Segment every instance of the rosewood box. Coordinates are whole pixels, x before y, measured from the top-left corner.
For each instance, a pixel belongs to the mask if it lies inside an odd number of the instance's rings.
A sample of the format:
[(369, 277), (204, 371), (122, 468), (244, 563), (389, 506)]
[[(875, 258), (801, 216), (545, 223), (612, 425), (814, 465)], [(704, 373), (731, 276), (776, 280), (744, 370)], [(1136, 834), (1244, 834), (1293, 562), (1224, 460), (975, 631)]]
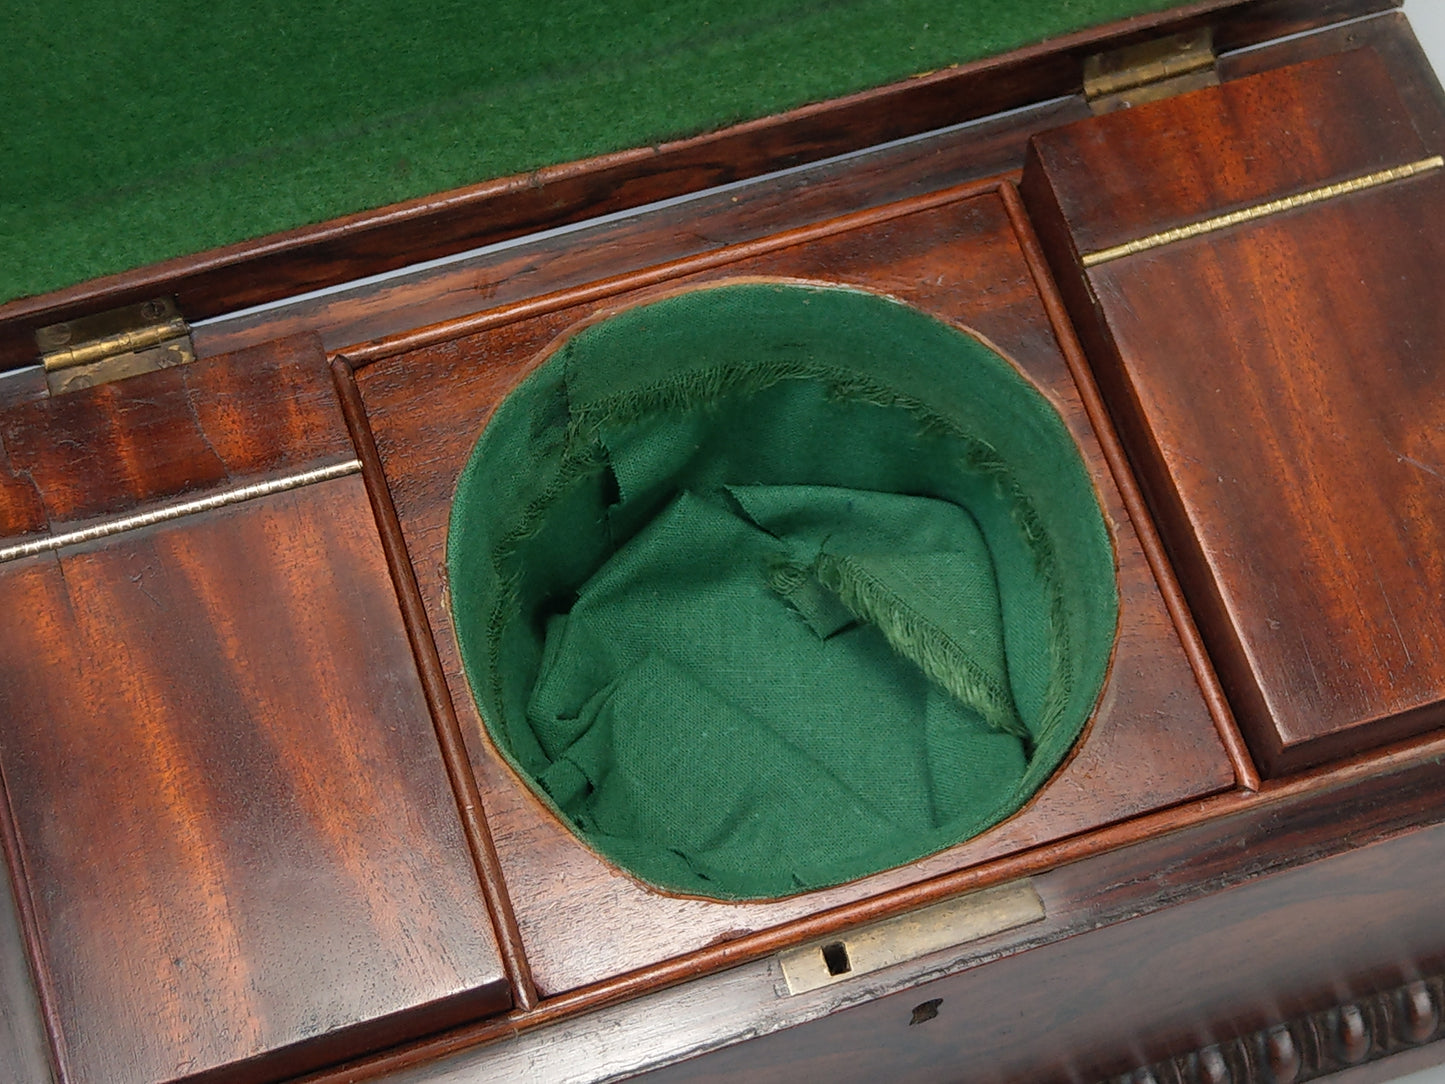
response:
[[(495, 184), (0, 305), (0, 628), (0, 750), (7, 891), (0, 894), (0, 1063), (15, 1082), (390, 1081), (802, 1078), (1182, 1082), (1369, 1080), (1444, 1060), (1445, 940), (1436, 902), (1445, 886), (1445, 563), (1433, 528), (1445, 515), (1445, 233), (1445, 97), (1402, 17), (1386, 0), (1206, 0), (734, 129), (559, 169), (534, 184)], [(463, 667), (447, 560), (450, 513), (463, 465), (500, 402), (578, 328), (690, 289), (757, 281), (844, 287), (890, 298), (983, 340), (1044, 398), (1079, 451), (1112, 547), (1118, 616), (1103, 687), (1072, 750), (1031, 801), (993, 827), (916, 861), (833, 886), (760, 901), (708, 898), (650, 887), (583, 844), (492, 739)]]

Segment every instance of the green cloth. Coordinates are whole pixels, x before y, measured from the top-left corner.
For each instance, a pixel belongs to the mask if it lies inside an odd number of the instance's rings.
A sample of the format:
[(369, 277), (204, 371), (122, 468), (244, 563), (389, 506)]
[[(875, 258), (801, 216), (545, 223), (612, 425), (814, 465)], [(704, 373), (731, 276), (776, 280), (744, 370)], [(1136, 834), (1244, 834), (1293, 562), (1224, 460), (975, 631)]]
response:
[(1018, 810), (1065, 757), (1099, 695), (1118, 617), (1112, 548), (1084, 465), (1056, 412), (1010, 365), (974, 338), (896, 302), (850, 289), (742, 283), (687, 293), (617, 314), (572, 336), (501, 404), (483, 432), (457, 486), (448, 546), (452, 607), (468, 677), (489, 731), (502, 752), (580, 837), (617, 864), (659, 887), (716, 898), (764, 898), (834, 884), (911, 861), (969, 837)]
[(1000, 52), (1096, 23), (1170, 5), (1172, 0), (630, 0), (624, 2), (404, 0), (249, 0), (244, 4), (180, 0), (121, 5), (110, 0), (10, 1), (0, 7), (0, 40), (7, 44), (0, 76), (0, 300), (52, 290), (90, 277), (550, 164), (685, 136)]

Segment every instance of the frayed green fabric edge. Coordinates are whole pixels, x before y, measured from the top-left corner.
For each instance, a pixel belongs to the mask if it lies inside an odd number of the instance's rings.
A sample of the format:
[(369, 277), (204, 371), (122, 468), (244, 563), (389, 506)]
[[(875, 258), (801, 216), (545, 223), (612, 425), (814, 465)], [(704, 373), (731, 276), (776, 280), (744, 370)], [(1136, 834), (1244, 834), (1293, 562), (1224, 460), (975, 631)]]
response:
[[(1072, 693), (1072, 678), (1063, 662), (1070, 648), (1062, 592), (1056, 581), (1056, 554), (1039, 515), (994, 447), (965, 431), (922, 402), (857, 373), (811, 363), (774, 363), (759, 366), (717, 367), (692, 372), (677, 380), (661, 382), (574, 408), (553, 478), (526, 507), (517, 524), (493, 550), (493, 569), (501, 587), (486, 632), (490, 692), (494, 703), (501, 703), (500, 642), (509, 616), (519, 605), (518, 579), (504, 569), (523, 544), (540, 530), (546, 510), (582, 476), (608, 467), (600, 436), (603, 427), (629, 425), (659, 413), (679, 414), (706, 408), (727, 397), (763, 391), (785, 380), (818, 381), (833, 400), (903, 409), (919, 423), (921, 434), (936, 433), (960, 442), (967, 449), (957, 465), (960, 470), (990, 477), (1008, 505), (1050, 596), (1049, 689), (1038, 734), (1031, 734), (1020, 720), (1012, 732), (1030, 743), (1030, 752), (1058, 726)], [(968, 681), (939, 677), (961, 669), (946, 660), (961, 657), (943, 650), (928, 661), (916, 650), (921, 628), (906, 634), (902, 617), (891, 622), (898, 637), (889, 641), (948, 691), (971, 688)], [(864, 606), (862, 594), (855, 590), (855, 599)], [(963, 703), (977, 703), (965, 695)], [(886, 633), (885, 622), (875, 622)]]
[(1024, 743), (1026, 756), (1032, 758), (1034, 738), (1015, 711), (1010, 696), (982, 672), (946, 631), (920, 615), (886, 585), (849, 558), (825, 553), (820, 556), (813, 571), (823, 585), (833, 592), (853, 615), (875, 627), (896, 652), (915, 664), (930, 679), (962, 703), (976, 710), (993, 730), (1014, 736)]

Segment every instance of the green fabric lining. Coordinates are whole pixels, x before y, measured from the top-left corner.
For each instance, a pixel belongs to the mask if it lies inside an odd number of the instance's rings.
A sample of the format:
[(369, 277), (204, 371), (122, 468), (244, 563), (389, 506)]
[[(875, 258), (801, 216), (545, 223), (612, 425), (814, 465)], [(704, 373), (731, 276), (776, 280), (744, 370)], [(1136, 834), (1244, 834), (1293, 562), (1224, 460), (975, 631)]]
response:
[[(888, 562), (893, 568), (880, 573), (869, 569), (864, 559), (823, 554), (815, 571), (820, 583), (834, 592), (852, 615), (876, 627), (891, 646), (954, 697), (977, 712), (992, 729), (1021, 738), (1026, 753), (1031, 751), (1032, 735), (1020, 718), (1006, 689), (1006, 672), (1003, 663), (1001, 626), (996, 629), (998, 637), (983, 654), (998, 664), (993, 668), (979, 661), (978, 655), (961, 645), (947, 614), (924, 615), (920, 609), (943, 602), (956, 605), (958, 601), (950, 595), (926, 590), (926, 585), (911, 581), (897, 560)], [(951, 559), (946, 565), (948, 572), (956, 576), (960, 569)], [(965, 606), (977, 596), (965, 596)], [(997, 617), (996, 601), (990, 608)], [(980, 570), (991, 571), (985, 563)]]
[(578, 0), (408, 3), (254, 0), (239, 5), (170, 0), (139, 6), (80, 0), (58, 5), (16, 0), (0, 9), (0, 39), (12, 43), (4, 62), (6, 121), (0, 134), (0, 300), (48, 291), (88, 278), (462, 185), (614, 150), (654, 144), (1004, 51), (1090, 25), (1170, 5), (1159, 0), (982, 0), (967, 4), (927, 0), (637, 0), (606, 4)]
[(493, 740), (580, 837), (635, 876), (666, 889), (722, 898), (765, 898), (837, 883), (916, 859), (975, 834), (1018, 809), (1060, 763), (1085, 723), (1105, 676), (1117, 615), (1112, 548), (1085, 469), (1058, 415), (1014, 369), (977, 340), (896, 302), (847, 289), (747, 283), (697, 291), (620, 313), (573, 335), (497, 408), (459, 480), (448, 545), (452, 606), (469, 679)]

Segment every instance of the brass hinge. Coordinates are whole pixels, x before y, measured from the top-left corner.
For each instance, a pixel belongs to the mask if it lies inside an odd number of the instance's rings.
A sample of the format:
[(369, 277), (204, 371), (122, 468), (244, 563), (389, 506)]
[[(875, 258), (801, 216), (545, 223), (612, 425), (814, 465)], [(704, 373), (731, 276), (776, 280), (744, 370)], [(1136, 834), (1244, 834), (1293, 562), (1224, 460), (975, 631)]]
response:
[(1196, 32), (1174, 35), (1087, 57), (1084, 66), (1084, 95), (1093, 113), (1101, 114), (1219, 84), (1211, 30), (1206, 28)]
[(195, 361), (189, 326), (181, 316), (173, 299), (168, 296), (44, 327), (35, 332), (51, 396)]

